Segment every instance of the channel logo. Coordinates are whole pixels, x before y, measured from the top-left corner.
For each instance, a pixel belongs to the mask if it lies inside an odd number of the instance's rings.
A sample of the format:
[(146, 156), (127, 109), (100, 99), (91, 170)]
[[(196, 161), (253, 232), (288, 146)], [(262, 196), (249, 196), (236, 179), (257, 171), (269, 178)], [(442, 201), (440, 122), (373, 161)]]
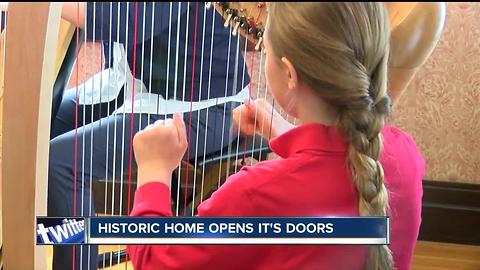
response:
[(68, 244), (84, 244), (85, 240), (85, 222), (84, 218), (80, 218), (76, 217), (75, 218), (63, 217), (59, 218), (41, 217), (37, 217), (36, 228), (37, 241), (37, 245), (45, 245)]

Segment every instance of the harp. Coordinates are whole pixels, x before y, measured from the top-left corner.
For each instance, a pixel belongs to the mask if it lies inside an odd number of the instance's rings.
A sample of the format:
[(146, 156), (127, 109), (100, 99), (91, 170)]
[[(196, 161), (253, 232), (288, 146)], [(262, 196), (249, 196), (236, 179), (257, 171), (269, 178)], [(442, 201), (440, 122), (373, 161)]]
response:
[[(10, 3), (6, 26), (3, 107), (2, 161), (3, 243), (2, 247), (3, 265), (8, 269), (44, 269), (46, 261), (44, 249), (35, 245), (35, 217), (46, 215), (49, 163), (49, 134), (52, 115), (52, 91), (55, 76), (62, 68), (54, 64), (56, 44), (60, 27), (61, 5), (56, 3), (27, 4)], [(185, 158), (174, 176), (177, 184), (176, 193), (175, 213), (179, 215), (194, 215), (196, 206), (221, 184), (225, 177), (242, 166), (233, 160), (254, 157), (267, 158), (268, 143), (257, 138), (234, 139), (240, 134), (229, 133), (229, 139), (223, 136), (212, 139), (221, 141), (217, 148), (207, 153), (198, 149), (189, 149), (193, 154)], [(251, 93), (266, 93), (265, 85), (255, 84), (239, 89), (230, 82), (244, 80), (255, 63), (262, 63), (263, 55), (250, 50), (251, 42), (241, 42), (233, 28), (224, 27), (216, 10), (199, 3), (170, 3), (165, 6), (169, 9), (169, 42), (175, 43), (175, 37), (186, 35), (185, 39), (204, 47), (213, 50), (212, 43), (217, 37), (215, 32), (210, 39), (201, 40), (202, 33), (214, 31), (205, 27), (205, 20), (211, 20), (227, 31), (224, 41), (228, 41), (228, 51), (232, 57), (227, 60), (227, 78), (235, 73), (235, 78), (225, 79), (225, 96), (215, 96), (213, 105), (207, 102), (207, 106), (226, 107), (242, 101), (231, 99), (241, 90), (246, 90), (250, 98), (258, 95)], [(96, 179), (96, 186), (91, 186), (95, 199), (106, 194), (112, 196), (98, 204), (99, 208), (105, 208), (96, 212), (117, 215), (126, 215), (131, 204), (129, 200), (133, 195), (135, 173), (129, 168), (114, 176)], [(139, 10), (145, 11), (146, 2), (127, 5), (128, 15), (135, 16), (135, 25), (117, 23), (117, 33), (128, 32), (133, 29), (135, 39), (145, 35), (145, 25), (153, 27), (155, 23), (146, 21), (145, 16), (139, 15)], [(173, 66), (172, 73), (197, 77), (197, 73), (189, 71), (190, 58), (181, 59), (182, 51), (187, 55), (188, 46), (169, 47), (167, 64)], [(189, 128), (196, 123), (191, 120), (195, 113), (199, 114), (205, 104), (190, 91), (190, 100), (184, 91), (182, 103), (190, 103), (190, 109), (184, 113), (190, 114)], [(190, 142), (196, 141), (196, 146), (209, 143), (211, 136), (199, 139), (197, 134), (191, 134)], [(146, 76), (147, 72), (133, 64), (132, 79)], [(196, 61), (201, 63), (197, 72), (208, 74), (208, 69), (203, 70), (203, 55), (196, 55)], [(130, 155), (130, 160), (121, 166), (127, 167), (132, 163), (132, 149), (122, 149), (121, 155)], [(231, 127), (225, 121), (216, 121), (218, 126), (209, 130), (222, 129), (227, 130)], [(167, 106), (157, 102), (157, 113), (167, 115)], [(186, 10), (186, 21), (178, 20), (174, 24), (175, 18), (180, 18), (180, 10)], [(185, 81), (173, 80), (180, 87), (191, 88)], [(79, 37), (77, 28), (77, 34), (73, 41), (77, 40), (75, 55), (78, 59)], [(140, 124), (127, 121), (124, 130)], [(252, 80), (261, 77), (262, 71), (250, 75)], [(126, 43), (125, 52), (136, 49), (136, 41), (131, 48)], [(119, 183), (116, 178), (128, 179), (129, 184)], [(132, 113), (123, 112), (123, 116), (133, 113), (134, 99), (131, 100)], [(182, 24), (188, 26), (186, 34), (180, 29)], [(63, 42), (64, 52), (71, 46)], [(105, 259), (100, 261), (100, 268), (106, 265)], [(72, 185), (81, 179), (70, 179)], [(183, 62), (184, 71), (177, 67)], [(95, 192), (96, 187), (102, 187), (100, 192)], [(244, 28), (257, 28), (256, 24)], [(197, 124), (204, 121), (196, 117)], [(252, 56), (241, 56), (247, 52)], [(246, 59), (239, 64), (240, 57)], [(133, 57), (140, 60), (140, 54)], [(68, 36), (74, 35), (70, 29)], [(263, 143), (263, 147), (258, 147), (258, 143)], [(96, 24), (90, 21), (85, 24)], [(229, 69), (236, 71), (230, 74)], [(152, 22), (156, 16), (151, 16)], [(224, 112), (222, 120), (226, 119)]]

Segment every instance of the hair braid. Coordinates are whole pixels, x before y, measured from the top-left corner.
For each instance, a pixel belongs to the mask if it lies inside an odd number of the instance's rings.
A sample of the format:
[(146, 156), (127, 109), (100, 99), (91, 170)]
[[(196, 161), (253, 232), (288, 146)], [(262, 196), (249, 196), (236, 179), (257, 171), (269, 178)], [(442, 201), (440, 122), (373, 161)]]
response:
[[(387, 95), (387, 66), (389, 51), (389, 34), (388, 15), (384, 3), (374, 2), (337, 2), (333, 3), (305, 3), (300, 5), (296, 3), (271, 3), (269, 8), (268, 37), (275, 55), (287, 57), (294, 65), (302, 80), (319, 94), (321, 98), (336, 107), (339, 113), (337, 127), (349, 142), (348, 159), (352, 174), (352, 178), (359, 195), (359, 213), (363, 216), (385, 216), (387, 212), (388, 194), (385, 186), (383, 169), (378, 159), (382, 148), (381, 129), (390, 110), (390, 101)], [(393, 268), (392, 257), (387, 245), (371, 246), (366, 266), (368, 270), (387, 270)]]

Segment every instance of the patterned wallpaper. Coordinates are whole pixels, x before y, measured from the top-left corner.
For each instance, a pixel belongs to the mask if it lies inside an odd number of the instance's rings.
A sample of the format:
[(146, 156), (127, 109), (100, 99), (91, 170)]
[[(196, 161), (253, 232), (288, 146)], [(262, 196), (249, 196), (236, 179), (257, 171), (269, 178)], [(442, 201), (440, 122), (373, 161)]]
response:
[(419, 71), (405, 93), (400, 99), (394, 108), (393, 123), (410, 133), (416, 140), (427, 162), (427, 168), (426, 179), (442, 181), (474, 183), (480, 184), (480, 3), (447, 3), (447, 12), (445, 28), (439, 43), (426, 63)]
[(88, 43), (83, 44), (78, 54), (78, 62), (73, 68), (72, 75), (68, 84), (67, 89), (75, 86), (77, 82), (77, 74), (78, 76), (78, 83), (80, 84), (98, 72), (102, 70), (102, 47), (100, 43), (86, 42)]
[[(395, 125), (402, 128), (411, 134), (415, 139), (427, 161), (427, 168), (426, 179), (455, 182), (480, 183), (480, 18), (480, 3), (447, 3), (447, 14), (445, 28), (439, 43), (428, 60), (419, 71), (407, 90), (400, 99), (394, 109), (392, 121)], [(79, 55), (79, 83), (100, 69), (100, 46), (91, 44), (83, 47)], [(253, 82), (252, 87), (255, 96), (265, 96), (264, 76), (258, 74), (259, 68), (263, 73), (263, 59), (259, 53), (247, 53), (246, 58), (249, 66), (254, 56)], [(74, 86), (76, 71), (68, 86)]]

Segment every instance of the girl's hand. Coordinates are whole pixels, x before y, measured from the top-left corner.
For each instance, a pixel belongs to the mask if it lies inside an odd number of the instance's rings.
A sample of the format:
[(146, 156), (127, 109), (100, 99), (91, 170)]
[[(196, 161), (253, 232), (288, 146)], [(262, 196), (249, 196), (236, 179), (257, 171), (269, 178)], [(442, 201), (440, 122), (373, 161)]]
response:
[(252, 135), (256, 133), (260, 135), (267, 140), (275, 137), (285, 132), (294, 127), (294, 126), (282, 117), (273, 107), (273, 106), (264, 99), (258, 99), (254, 101), (245, 100), (243, 105), (240, 106), (233, 110), (232, 116), (234, 125), (238, 128), (240, 128), (240, 131), (246, 135)]
[(133, 142), (135, 156), (138, 167), (138, 186), (150, 182), (158, 181), (164, 183), (170, 188), (172, 173), (179, 164), (187, 148), (187, 142), (185, 124), (181, 115), (178, 113), (174, 115), (173, 119), (159, 120), (148, 126), (143, 130), (138, 132), (135, 136)]

